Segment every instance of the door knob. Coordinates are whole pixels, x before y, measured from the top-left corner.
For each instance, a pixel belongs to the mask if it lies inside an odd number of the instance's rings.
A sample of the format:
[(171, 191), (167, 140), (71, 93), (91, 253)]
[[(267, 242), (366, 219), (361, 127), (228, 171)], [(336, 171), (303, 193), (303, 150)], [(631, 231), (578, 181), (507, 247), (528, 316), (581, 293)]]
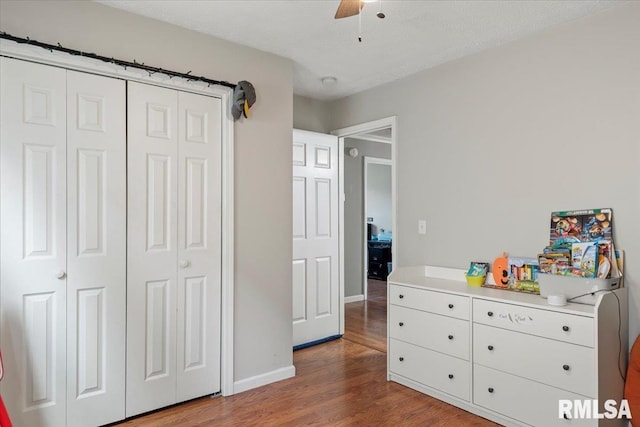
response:
[(62, 279), (66, 276), (66, 272), (63, 270), (58, 270), (56, 274), (56, 276), (58, 279)]
[(179, 263), (180, 268), (187, 268), (190, 264), (191, 263), (187, 260), (180, 260)]

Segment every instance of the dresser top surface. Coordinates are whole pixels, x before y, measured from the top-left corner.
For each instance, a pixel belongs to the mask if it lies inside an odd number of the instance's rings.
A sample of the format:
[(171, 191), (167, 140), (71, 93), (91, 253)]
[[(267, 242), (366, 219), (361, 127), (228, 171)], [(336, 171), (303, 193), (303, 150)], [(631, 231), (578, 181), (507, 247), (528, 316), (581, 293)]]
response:
[(535, 294), (483, 287), (468, 286), (464, 280), (464, 271), (446, 268), (420, 266), (422, 267), (401, 267), (394, 269), (388, 279), (389, 284), (403, 285), (418, 288), (476, 298), (526, 306), (540, 309), (590, 317), (594, 317), (596, 312), (596, 306), (574, 303), (569, 303), (565, 306), (558, 307), (548, 304), (547, 299)]

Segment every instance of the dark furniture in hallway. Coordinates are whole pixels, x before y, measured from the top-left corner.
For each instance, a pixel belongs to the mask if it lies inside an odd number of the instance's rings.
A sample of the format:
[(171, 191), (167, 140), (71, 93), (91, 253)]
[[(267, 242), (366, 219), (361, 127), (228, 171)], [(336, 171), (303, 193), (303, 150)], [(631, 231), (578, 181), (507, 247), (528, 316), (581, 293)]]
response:
[(390, 241), (380, 241), (368, 240), (368, 278), (382, 280), (386, 280), (389, 272), (388, 269), (388, 265), (392, 260), (391, 250), (392, 244)]

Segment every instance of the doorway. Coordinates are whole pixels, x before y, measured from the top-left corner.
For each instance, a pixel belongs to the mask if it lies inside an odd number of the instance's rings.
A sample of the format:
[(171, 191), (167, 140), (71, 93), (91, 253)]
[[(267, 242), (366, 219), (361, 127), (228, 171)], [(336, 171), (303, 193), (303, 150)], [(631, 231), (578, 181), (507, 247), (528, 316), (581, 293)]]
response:
[[(366, 250), (364, 243), (367, 239), (366, 217), (364, 213), (364, 199), (360, 203), (360, 214), (355, 215), (355, 223), (347, 220), (352, 217), (348, 210), (350, 192), (352, 198), (356, 188), (345, 185), (351, 161), (360, 157), (359, 161), (362, 166), (361, 175), (363, 181), (364, 169), (364, 157), (386, 157), (373, 153), (369, 154), (368, 150), (373, 147), (385, 146), (389, 153), (389, 159), (391, 170), (391, 224), (390, 229), (384, 228), (391, 236), (396, 228), (396, 175), (395, 160), (397, 156), (396, 131), (396, 116), (391, 117), (337, 130), (331, 133), (339, 137), (340, 168), (339, 175), (339, 190), (344, 196), (344, 206), (340, 214), (340, 288), (341, 302), (340, 333), (345, 334), (345, 304), (365, 300), (367, 291), (367, 274), (365, 274)], [(397, 239), (394, 235), (391, 251), (394, 261), (398, 260)]]
[[(385, 281), (392, 268), (392, 256), (393, 230), (391, 224), (391, 215), (392, 211), (391, 200), (392, 191), (391, 180), (391, 167), (392, 163), (390, 157), (391, 147), (384, 147), (388, 148), (389, 158), (384, 158), (364, 156), (363, 193), (363, 216), (362, 220), (364, 233), (361, 242), (363, 249), (363, 276), (362, 287), (365, 301), (369, 296), (369, 284), (371, 280)], [(349, 260), (345, 259), (346, 266)]]

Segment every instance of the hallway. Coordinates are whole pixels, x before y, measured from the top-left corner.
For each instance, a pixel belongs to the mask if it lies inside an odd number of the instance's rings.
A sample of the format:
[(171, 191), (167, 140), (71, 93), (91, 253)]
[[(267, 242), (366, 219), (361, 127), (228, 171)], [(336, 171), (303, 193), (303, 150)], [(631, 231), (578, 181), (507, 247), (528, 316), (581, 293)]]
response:
[(377, 350), (386, 353), (387, 343), (387, 285), (386, 281), (372, 279), (368, 279), (368, 297), (366, 301), (353, 302), (345, 305), (345, 333), (342, 338)]

